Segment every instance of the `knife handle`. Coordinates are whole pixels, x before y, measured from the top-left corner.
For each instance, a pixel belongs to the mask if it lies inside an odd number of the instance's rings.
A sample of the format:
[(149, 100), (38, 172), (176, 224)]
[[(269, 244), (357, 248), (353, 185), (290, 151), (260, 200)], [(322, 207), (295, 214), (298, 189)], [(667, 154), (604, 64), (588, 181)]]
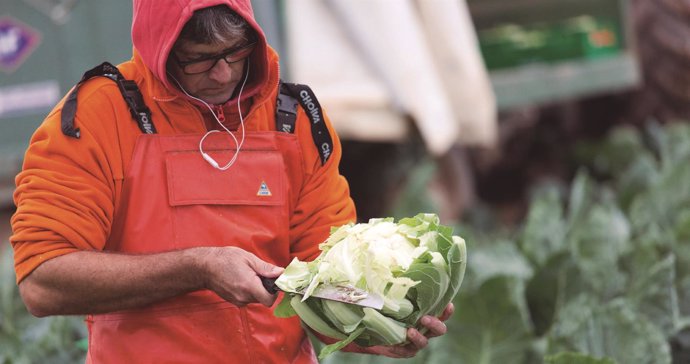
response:
[(279, 289), (275, 283), (276, 279), (277, 278), (269, 278), (261, 276), (260, 277), (263, 287), (270, 293), (273, 294), (277, 293)]

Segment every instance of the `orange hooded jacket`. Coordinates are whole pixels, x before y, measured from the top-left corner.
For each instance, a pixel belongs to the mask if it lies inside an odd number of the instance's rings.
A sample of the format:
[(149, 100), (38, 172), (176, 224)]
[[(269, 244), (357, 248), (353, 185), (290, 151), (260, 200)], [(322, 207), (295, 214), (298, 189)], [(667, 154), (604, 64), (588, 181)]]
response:
[[(114, 233), (112, 227), (122, 203), (122, 189), (135, 144), (141, 133), (115, 83), (106, 78), (94, 78), (80, 87), (75, 125), (82, 132), (79, 139), (68, 137), (61, 132), (60, 118), (64, 99), (53, 110), (34, 134), (25, 156), (22, 172), (17, 177), (14, 198), (17, 209), (12, 219), (13, 234), (10, 239), (14, 250), (15, 267), (19, 283), (45, 260), (80, 250), (105, 250), (109, 239)], [(275, 106), (279, 76), (278, 56), (267, 44), (264, 34), (254, 19), (249, 0), (164, 0), (154, 1), (134, 0), (132, 34), (134, 54), (132, 59), (117, 66), (125, 77), (137, 83), (147, 106), (151, 109), (153, 121), (159, 135), (203, 134), (211, 123), (211, 115), (196, 105), (171, 84), (166, 75), (166, 62), (176, 38), (195, 10), (221, 4), (225, 4), (244, 17), (256, 31), (260, 41), (251, 58), (252, 70), (242, 98), (242, 105), (251, 105), (244, 122), (247, 132), (275, 131)], [(288, 224), (291, 256), (312, 260), (318, 253), (318, 244), (327, 238), (331, 227), (354, 221), (355, 212), (346, 181), (339, 175), (338, 166), (341, 155), (340, 144), (332, 126), (326, 117), (334, 148), (330, 158), (322, 166), (305, 111), (299, 108), (295, 131), (299, 146), (300, 169), (287, 172), (292, 180), (301, 182), (289, 197), (290, 213)], [(230, 100), (222, 107), (230, 126), (237, 127), (237, 100)]]
[[(108, 79), (95, 78), (80, 87), (75, 126), (81, 130), (81, 139), (66, 137), (61, 131), (60, 118), (64, 99), (54, 109), (34, 134), (26, 153), (22, 172), (16, 178), (15, 202), (17, 209), (12, 219), (13, 234), (10, 239), (15, 252), (15, 265), (18, 283), (45, 260), (80, 250), (108, 250), (107, 242), (114, 233), (112, 227), (122, 203), (122, 188), (136, 141), (141, 135), (115, 83)], [(275, 131), (275, 104), (279, 77), (278, 56), (267, 44), (264, 34), (253, 18), (250, 0), (179, 0), (135, 1), (132, 34), (134, 57), (118, 66), (125, 77), (137, 83), (152, 114), (152, 118), (159, 135), (204, 134), (211, 116), (172, 86), (166, 75), (167, 58), (178, 35), (195, 10), (224, 3), (244, 17), (257, 32), (259, 43), (251, 58), (252, 72), (242, 97), (243, 105), (251, 104), (251, 108), (245, 119), (246, 132)], [(322, 165), (311, 134), (310, 121), (301, 107), (298, 111), (295, 134), (299, 143), (300, 169), (287, 172), (300, 175), (292, 179), (300, 182), (289, 199), (291, 213), (289, 218), (290, 254), (301, 259), (309, 259), (318, 255), (318, 243), (326, 240), (331, 227), (354, 221), (355, 212), (346, 181), (337, 173), (341, 152), (337, 136), (326, 117), (334, 148), (326, 164)], [(222, 107), (231, 125), (237, 116), (236, 100), (230, 100)]]

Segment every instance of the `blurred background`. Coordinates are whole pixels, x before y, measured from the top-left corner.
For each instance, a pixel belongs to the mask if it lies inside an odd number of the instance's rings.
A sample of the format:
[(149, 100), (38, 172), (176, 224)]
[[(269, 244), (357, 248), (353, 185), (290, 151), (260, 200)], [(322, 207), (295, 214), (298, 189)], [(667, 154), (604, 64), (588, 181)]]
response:
[[(254, 11), (271, 44), (280, 53), (283, 80), (311, 85), (343, 141), (342, 173), (348, 178), (361, 222), (373, 217), (405, 217), (424, 211), (435, 212), (467, 240), (469, 259), (467, 273), (447, 335), (432, 341), (431, 347), (409, 363), (690, 363), (690, 141), (690, 2), (673, 0), (253, 0)], [(7, 243), (14, 185), (30, 135), (57, 101), (79, 80), (84, 71), (104, 61), (120, 63), (131, 56), (131, 2), (98, 0), (3, 0), (0, 8), (0, 232)], [(16, 289), (9, 243), (0, 245), (0, 363), (83, 363), (86, 333), (80, 317), (32, 318), (25, 310)], [(330, 363), (378, 363), (392, 360), (339, 353), (323, 361)]]

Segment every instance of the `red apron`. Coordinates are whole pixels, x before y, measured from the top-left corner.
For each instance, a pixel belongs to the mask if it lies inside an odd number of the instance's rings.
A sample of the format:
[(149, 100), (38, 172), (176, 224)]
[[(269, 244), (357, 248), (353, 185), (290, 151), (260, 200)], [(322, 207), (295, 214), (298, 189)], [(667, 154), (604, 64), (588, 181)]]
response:
[[(201, 135), (183, 135), (177, 136), (143, 135), (139, 137), (124, 182), (122, 195), (106, 250), (134, 253), (151, 253), (200, 246), (237, 246), (255, 254), (262, 259), (283, 267), (290, 263), (289, 221), (294, 189), (299, 188), (302, 168), (299, 147), (295, 135), (275, 132), (249, 132), (236, 162), (227, 172), (214, 169), (200, 155), (198, 145)], [(89, 330), (88, 363), (315, 363), (316, 359), (311, 345), (297, 318), (283, 319), (274, 317), (272, 309), (257, 303), (240, 308), (223, 300), (210, 290), (193, 292), (139, 309), (86, 317)], [(233, 143), (227, 134), (215, 133), (204, 141), (204, 150), (223, 166), (234, 154)]]

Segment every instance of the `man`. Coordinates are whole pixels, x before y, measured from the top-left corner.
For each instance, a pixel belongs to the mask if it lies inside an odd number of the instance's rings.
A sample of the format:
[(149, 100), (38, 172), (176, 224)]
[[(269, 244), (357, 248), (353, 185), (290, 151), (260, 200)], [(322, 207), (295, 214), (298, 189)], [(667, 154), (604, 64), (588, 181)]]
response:
[[(117, 70), (104, 67), (90, 80), (91, 73), (49, 115), (32, 138), (17, 184), (15, 199), (17, 211), (12, 220), (16, 270), (20, 293), (30, 311), (36, 316), (86, 314), (89, 331), (88, 363), (196, 362), (200, 363), (255, 362), (315, 362), (313, 349), (298, 321), (274, 318), (271, 307), (277, 297), (264, 290), (259, 277), (277, 277), (294, 256), (306, 261), (318, 255), (318, 243), (324, 241), (331, 228), (354, 220), (355, 213), (345, 180), (337, 173), (341, 150), (336, 134), (307, 90), (301, 89), (310, 110), (298, 109), (293, 128), (277, 131), (276, 102), (279, 90), (278, 59), (254, 20), (249, 1), (231, 0), (135, 0), (132, 33), (134, 57), (118, 67), (123, 77), (116, 77)], [(427, 337), (410, 328), (406, 346), (361, 348), (351, 346), (349, 350), (399, 357), (411, 356), (427, 344)], [(429, 337), (445, 334), (445, 326), (438, 318), (424, 317)], [(139, 92), (123, 79), (134, 80)], [(450, 305), (442, 319), (453, 313)]]

